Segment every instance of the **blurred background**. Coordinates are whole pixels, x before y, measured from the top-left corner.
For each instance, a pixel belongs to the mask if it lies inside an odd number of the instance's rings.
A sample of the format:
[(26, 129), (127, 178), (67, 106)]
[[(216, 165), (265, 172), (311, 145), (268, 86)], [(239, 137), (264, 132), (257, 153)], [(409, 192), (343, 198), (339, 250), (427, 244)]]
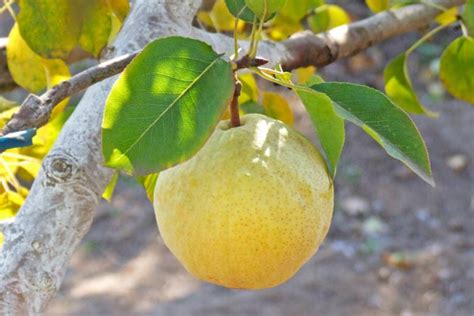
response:
[[(334, 219), (328, 237), (317, 254), (287, 283), (274, 289), (255, 291), (230, 290), (198, 281), (185, 271), (164, 245), (157, 230), (153, 210), (142, 187), (131, 178), (122, 177), (111, 202), (101, 203), (90, 231), (74, 255), (60, 292), (50, 307), (48, 315), (339, 315), (473, 315), (474, 308), (474, 108), (465, 103), (452, 99), (444, 90), (437, 78), (439, 58), (443, 48), (458, 35), (459, 30), (448, 29), (418, 49), (410, 58), (410, 72), (419, 97), (431, 109), (440, 113), (440, 118), (414, 117), (427, 143), (437, 187), (430, 187), (397, 161), (389, 158), (377, 144), (360, 129), (348, 124), (346, 145), (336, 181), (336, 199)], [(383, 90), (383, 70), (387, 62), (415, 42), (419, 34), (406, 35), (369, 49), (347, 60), (340, 61), (317, 71), (328, 81), (340, 80), (369, 85)], [(292, 106), (295, 116), (295, 127), (316, 142), (311, 123), (293, 94), (260, 81), (261, 88), (282, 93)], [(363, 1), (329, 1), (344, 6), (354, 21), (371, 15)], [(0, 18), (0, 37), (7, 36), (12, 20), (4, 13)], [(7, 94), (8, 98), (21, 100), (26, 94), (18, 89)], [(86, 67), (87, 63), (81, 63), (77, 67)]]

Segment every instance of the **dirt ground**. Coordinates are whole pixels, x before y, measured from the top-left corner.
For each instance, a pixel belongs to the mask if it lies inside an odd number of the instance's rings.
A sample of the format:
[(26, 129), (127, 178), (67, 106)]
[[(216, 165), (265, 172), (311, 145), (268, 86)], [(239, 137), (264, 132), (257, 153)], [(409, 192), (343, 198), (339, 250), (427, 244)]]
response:
[[(433, 188), (416, 177), (398, 162), (390, 158), (361, 130), (348, 124), (348, 137), (336, 183), (336, 203), (334, 220), (328, 237), (319, 252), (287, 283), (274, 289), (255, 291), (230, 290), (198, 281), (188, 274), (165, 247), (159, 236), (152, 209), (142, 189), (130, 179), (122, 180), (111, 204), (104, 202), (100, 205), (90, 232), (72, 258), (71, 265), (59, 294), (52, 303), (47, 315), (350, 315), (474, 315), (474, 108), (443, 94), (431, 73), (437, 66), (430, 60), (439, 55), (439, 45), (426, 45), (412, 58), (411, 71), (423, 101), (441, 114), (439, 119), (415, 118), (430, 151), (437, 186)], [(342, 61), (323, 69), (321, 73), (327, 80), (343, 80), (381, 87), (383, 65), (417, 38), (414, 34), (371, 49), (348, 61)], [(296, 113), (296, 127), (315, 141), (310, 123), (297, 102), (288, 94)], [(348, 6), (351, 13), (360, 18), (367, 13), (358, 1)], [(444, 45), (452, 38), (455, 31), (451, 32), (435, 41)]]

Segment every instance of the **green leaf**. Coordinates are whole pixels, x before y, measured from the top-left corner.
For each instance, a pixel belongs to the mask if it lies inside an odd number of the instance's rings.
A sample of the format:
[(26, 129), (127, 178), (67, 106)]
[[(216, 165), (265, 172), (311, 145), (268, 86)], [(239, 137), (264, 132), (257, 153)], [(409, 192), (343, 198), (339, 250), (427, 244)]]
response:
[(159, 173), (156, 173), (145, 176), (141, 176), (137, 177), (137, 181), (143, 186), (146, 192), (148, 198), (153, 204), (154, 196), (154, 191), (159, 175)]
[(323, 83), (310, 87), (315, 90), (324, 93), (329, 96), (336, 106), (336, 110), (338, 115), (352, 122), (366, 130), (385, 150), (389, 155), (403, 162), (424, 180), (430, 184), (434, 185), (427, 149), (425, 144), (418, 130), (413, 122), (406, 113), (391, 102), (391, 100), (378, 90), (365, 86), (347, 83)]
[(250, 101), (252, 100), (248, 101), (247, 101), (240, 105), (240, 109), (246, 114), (255, 113), (262, 114), (266, 114), (265, 112), (265, 108), (260, 104), (254, 101)]
[(408, 74), (407, 63), (408, 54), (403, 53), (392, 60), (386, 67), (384, 72), (385, 90), (388, 96), (400, 107), (405, 111), (417, 114), (424, 114), (431, 117), (436, 117), (437, 113), (429, 111), (420, 102), (415, 93), (410, 79)]
[(250, 9), (261, 19), (265, 16), (266, 17), (277, 12), (279, 10), (285, 5), (286, 1), (287, 0), (245, 0), (245, 2)]
[(158, 172), (188, 159), (203, 146), (233, 96), (234, 82), (231, 65), (225, 61), (207, 44), (193, 39), (178, 37), (169, 37), (154, 41), (146, 47), (140, 55), (135, 58), (122, 74), (115, 84), (106, 102), (103, 125), (103, 152), (107, 166), (120, 169), (130, 174), (141, 175)]
[(440, 64), (440, 77), (449, 92), (458, 99), (464, 100), (474, 105), (474, 38), (468, 37), (460, 37), (455, 40), (446, 48), (441, 57)]
[(109, 37), (112, 30), (111, 10), (106, 0), (94, 0), (86, 3), (86, 5), (82, 8), (83, 12), (83, 20), (81, 33), (79, 39), (80, 46), (86, 51), (91, 53), (96, 57), (100, 57), (101, 52), (108, 42)]
[(118, 182), (120, 173), (117, 170), (113, 175), (106, 188), (105, 189), (103, 195), (102, 193), (102, 198), (109, 202), (111, 201), (116, 186)]
[(466, 5), (465, 3), (464, 9), (462, 15), (462, 20), (465, 27), (469, 36), (474, 37), (474, 0), (467, 0)]
[(324, 94), (315, 91), (310, 92), (296, 88), (296, 92), (306, 109), (312, 122), (328, 161), (328, 168), (333, 178), (335, 177), (339, 160), (344, 146), (345, 138), (345, 133), (344, 120), (338, 116), (334, 108), (334, 106), (330, 98)]
[(77, 43), (81, 29), (80, 7), (77, 2), (66, 0), (21, 0), (19, 4), (20, 11), (17, 17), (20, 33), (33, 51), (42, 56), (48, 58), (66, 58)]
[(238, 18), (246, 22), (253, 23), (255, 18), (255, 14), (247, 7), (245, 0), (225, 0), (227, 7), (233, 16)]

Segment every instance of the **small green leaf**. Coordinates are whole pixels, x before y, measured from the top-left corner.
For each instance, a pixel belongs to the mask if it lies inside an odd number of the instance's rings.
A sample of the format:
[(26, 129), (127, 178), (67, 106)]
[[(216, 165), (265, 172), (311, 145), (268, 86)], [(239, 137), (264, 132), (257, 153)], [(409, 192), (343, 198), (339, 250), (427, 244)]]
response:
[(253, 23), (255, 18), (255, 14), (247, 7), (245, 0), (225, 0), (227, 7), (233, 16), (238, 18), (246, 22)]
[(76, 46), (81, 30), (81, 12), (79, 2), (60, 0), (21, 0), (19, 4), (20, 11), (17, 17), (18, 25), (22, 36), (34, 52), (46, 58), (66, 58), (72, 49)]
[(315, 90), (324, 93), (329, 96), (335, 105), (338, 115), (352, 122), (366, 130), (382, 146), (389, 155), (403, 162), (424, 180), (430, 184), (434, 185), (427, 149), (425, 144), (418, 130), (413, 122), (406, 113), (391, 102), (391, 100), (378, 90), (365, 86), (347, 83), (333, 83), (323, 83), (310, 87)]
[(286, 1), (287, 0), (245, 0), (245, 2), (250, 9), (261, 19), (265, 16), (266, 17), (277, 12), (279, 10), (285, 5)]
[(440, 64), (440, 77), (447, 90), (455, 97), (468, 102), (474, 105), (474, 38), (468, 37), (460, 37), (455, 40), (446, 48), (441, 57)]
[(105, 189), (103, 195), (102, 193), (102, 198), (109, 202), (111, 201), (113, 194), (115, 190), (116, 185), (117, 185), (120, 173), (117, 170), (113, 175), (106, 188)]
[(137, 177), (137, 181), (143, 186), (146, 192), (148, 198), (153, 204), (154, 196), (154, 191), (159, 175), (159, 173), (156, 173), (145, 176), (141, 176)]
[(408, 74), (407, 63), (407, 54), (403, 53), (392, 60), (386, 67), (384, 72), (385, 90), (387, 94), (394, 102), (396, 104), (404, 110), (411, 113), (420, 114), (424, 114), (431, 117), (436, 117), (438, 113), (431, 112), (422, 105), (414, 92), (411, 81)]
[(114, 85), (106, 103), (103, 125), (103, 152), (107, 166), (120, 169), (130, 174), (141, 175), (158, 172), (188, 159), (203, 146), (233, 96), (234, 82), (231, 65), (214, 52), (208, 44), (192, 39), (180, 37), (169, 37), (157, 40), (146, 46), (142, 53), (133, 60)]
[(474, 37), (474, 0), (467, 0), (466, 4), (464, 5), (464, 9), (462, 15), (462, 20), (465, 27), (469, 36)]
[(240, 109), (246, 114), (255, 113), (261, 114), (265, 114), (265, 108), (260, 104), (254, 101), (247, 101), (240, 105)]
[(108, 41), (112, 28), (111, 10), (106, 0), (96, 0), (87, 2), (83, 9), (83, 19), (81, 33), (79, 39), (79, 43), (82, 48), (96, 57), (100, 57), (100, 54)]
[(328, 164), (331, 175), (335, 177), (339, 160), (344, 146), (345, 138), (345, 133), (344, 120), (336, 114), (334, 107), (330, 98), (324, 94), (314, 91), (314, 93), (301, 90), (297, 91), (297, 93), (304, 105), (312, 122), (328, 161)]

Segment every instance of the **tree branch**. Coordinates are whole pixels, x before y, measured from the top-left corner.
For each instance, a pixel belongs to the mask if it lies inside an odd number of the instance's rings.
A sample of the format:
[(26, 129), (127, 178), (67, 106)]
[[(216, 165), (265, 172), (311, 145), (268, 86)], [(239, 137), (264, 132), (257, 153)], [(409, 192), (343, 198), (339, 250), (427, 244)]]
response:
[(19, 110), (5, 126), (1, 134), (6, 134), (17, 131), (33, 128), (39, 128), (47, 123), (55, 106), (63, 100), (93, 85), (98, 82), (122, 72), (124, 68), (128, 65), (138, 52), (124, 55), (90, 68), (55, 86), (39, 97), (31, 93), (24, 101)]
[[(379, 13), (366, 19), (347, 25), (342, 26), (320, 34), (314, 34), (309, 31), (300, 32), (288, 40), (278, 43), (262, 42), (258, 53), (273, 63), (281, 63), (285, 71), (311, 65), (319, 67), (329, 64), (339, 59), (351, 56), (371, 46), (398, 35), (417, 30), (428, 25), (441, 12), (434, 7), (422, 4), (417, 4)], [(66, 98), (104, 79), (121, 72), (139, 51), (132, 54), (120, 57), (113, 61), (106, 62), (81, 73), (51, 89), (41, 96), (31, 95), (24, 101), (19, 112), (4, 126), (2, 134), (9, 133), (30, 128), (38, 128), (46, 124), (55, 105)], [(232, 39), (222, 34), (212, 34), (194, 28), (192, 36), (213, 44), (217, 51), (226, 52), (231, 51)], [(446, 8), (462, 5), (466, 0), (439, 0), (434, 2)]]

